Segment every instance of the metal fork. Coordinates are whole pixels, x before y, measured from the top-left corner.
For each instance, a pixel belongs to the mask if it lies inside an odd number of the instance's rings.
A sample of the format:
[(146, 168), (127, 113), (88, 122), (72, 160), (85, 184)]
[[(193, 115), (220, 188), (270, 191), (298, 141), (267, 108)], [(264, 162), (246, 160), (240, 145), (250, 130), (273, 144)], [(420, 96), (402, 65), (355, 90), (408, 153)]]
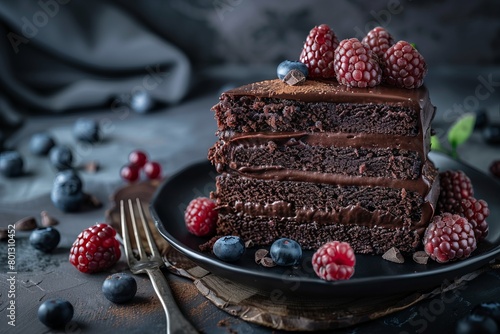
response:
[(124, 201), (120, 201), (121, 226), (125, 252), (128, 264), (132, 273), (137, 274), (147, 273), (149, 276), (155, 291), (160, 300), (166, 314), (167, 334), (178, 334), (182, 333), (193, 334), (198, 333), (196, 329), (187, 321), (179, 309), (174, 300), (171, 290), (167, 281), (160, 268), (164, 265), (145, 216), (143, 208), (139, 199), (136, 199), (136, 205), (139, 215), (149, 247), (149, 256), (145, 247), (142, 243), (136, 218), (133, 202), (129, 198), (128, 203), (130, 219), (133, 229), (138, 255), (138, 259), (133, 252), (128, 227)]

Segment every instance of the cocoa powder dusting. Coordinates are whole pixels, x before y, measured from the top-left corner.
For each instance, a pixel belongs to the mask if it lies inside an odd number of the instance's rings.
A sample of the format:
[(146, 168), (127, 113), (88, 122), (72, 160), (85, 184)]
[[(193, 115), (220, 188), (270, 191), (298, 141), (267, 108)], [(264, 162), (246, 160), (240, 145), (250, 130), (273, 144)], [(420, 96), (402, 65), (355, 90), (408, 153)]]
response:
[(137, 324), (149, 315), (156, 312), (162, 312), (162, 306), (159, 300), (156, 296), (152, 296), (147, 298), (137, 298), (137, 297), (130, 302), (122, 305), (115, 304), (111, 304), (102, 314), (106, 314), (110, 316), (114, 321), (118, 322), (122, 322), (124, 324)]

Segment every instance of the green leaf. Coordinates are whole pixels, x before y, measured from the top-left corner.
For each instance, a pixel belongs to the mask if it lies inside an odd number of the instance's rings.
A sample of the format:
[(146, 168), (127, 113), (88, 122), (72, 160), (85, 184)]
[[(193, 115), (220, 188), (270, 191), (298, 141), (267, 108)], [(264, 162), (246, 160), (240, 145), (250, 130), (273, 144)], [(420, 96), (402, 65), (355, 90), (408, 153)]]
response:
[(444, 152), (445, 150), (441, 144), (438, 136), (437, 135), (433, 135), (432, 137), (431, 135), (431, 150), (438, 151), (442, 151)]
[(468, 113), (459, 118), (450, 128), (448, 132), (448, 141), (454, 151), (458, 146), (462, 144), (469, 138), (473, 131), (476, 117), (474, 113)]

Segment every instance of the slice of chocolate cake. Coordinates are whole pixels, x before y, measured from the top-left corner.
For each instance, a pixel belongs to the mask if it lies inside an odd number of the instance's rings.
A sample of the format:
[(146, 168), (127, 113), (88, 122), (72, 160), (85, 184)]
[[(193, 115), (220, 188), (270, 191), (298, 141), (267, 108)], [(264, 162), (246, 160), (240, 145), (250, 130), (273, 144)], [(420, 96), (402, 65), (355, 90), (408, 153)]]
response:
[(430, 102), (427, 88), (407, 89), (379, 86), (368, 89), (343, 86), (334, 81), (307, 80), (301, 85), (289, 86), (277, 79), (247, 85), (223, 93), (218, 104), (213, 109), (217, 121), (219, 141), (209, 150), (209, 160), (217, 167), (216, 191), (211, 194), (219, 209), (218, 235), (238, 235), (257, 244), (266, 245), (281, 237), (296, 239), (305, 249), (314, 249), (331, 240), (347, 241), (358, 253), (382, 253), (395, 246), (402, 251), (412, 251), (417, 245), (433, 213), (438, 194), (437, 170), (427, 157), (430, 146), (430, 125), (435, 109)]

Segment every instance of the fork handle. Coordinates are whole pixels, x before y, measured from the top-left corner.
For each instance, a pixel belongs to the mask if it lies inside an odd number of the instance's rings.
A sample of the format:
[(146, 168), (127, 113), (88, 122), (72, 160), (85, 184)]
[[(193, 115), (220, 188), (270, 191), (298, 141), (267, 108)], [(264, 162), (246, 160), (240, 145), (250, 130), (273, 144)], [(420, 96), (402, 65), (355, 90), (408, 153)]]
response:
[(176, 304), (169, 285), (162, 271), (159, 268), (155, 269), (146, 269), (155, 291), (165, 311), (167, 323), (167, 334), (198, 334), (198, 331), (186, 319)]

